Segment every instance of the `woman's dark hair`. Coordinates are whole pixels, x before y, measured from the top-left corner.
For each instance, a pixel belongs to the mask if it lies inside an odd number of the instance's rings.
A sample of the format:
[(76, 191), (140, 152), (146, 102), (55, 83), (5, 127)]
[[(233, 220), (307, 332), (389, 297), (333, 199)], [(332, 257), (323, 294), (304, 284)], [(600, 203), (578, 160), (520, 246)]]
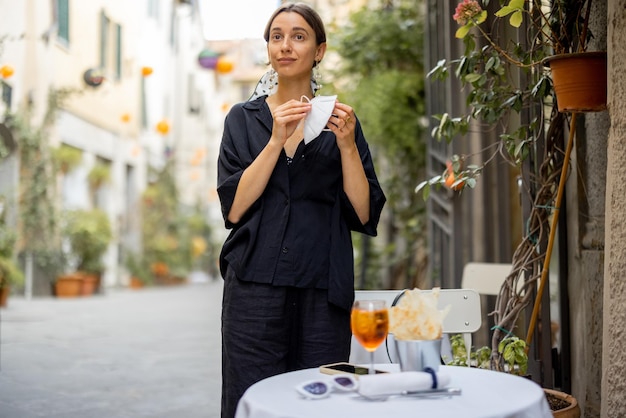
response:
[(317, 46), (325, 42), (326, 42), (326, 34), (323, 22), (318, 13), (308, 5), (303, 3), (286, 3), (279, 7), (271, 16), (265, 28), (264, 35), (265, 42), (269, 42), (269, 39), (271, 26), (274, 20), (280, 13), (287, 12), (294, 12), (302, 16), (315, 32)]

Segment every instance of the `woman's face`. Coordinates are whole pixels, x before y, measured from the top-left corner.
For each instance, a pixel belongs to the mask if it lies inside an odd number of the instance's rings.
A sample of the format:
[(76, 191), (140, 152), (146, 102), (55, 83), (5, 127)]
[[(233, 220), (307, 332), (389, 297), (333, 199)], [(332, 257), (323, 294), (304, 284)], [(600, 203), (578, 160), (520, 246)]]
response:
[(309, 81), (311, 70), (315, 61), (320, 61), (324, 55), (326, 44), (316, 45), (316, 37), (314, 32), (302, 16), (294, 12), (284, 12), (277, 15), (271, 24), (268, 43), (268, 53), (271, 65), (281, 77), (292, 78), (305, 77)]

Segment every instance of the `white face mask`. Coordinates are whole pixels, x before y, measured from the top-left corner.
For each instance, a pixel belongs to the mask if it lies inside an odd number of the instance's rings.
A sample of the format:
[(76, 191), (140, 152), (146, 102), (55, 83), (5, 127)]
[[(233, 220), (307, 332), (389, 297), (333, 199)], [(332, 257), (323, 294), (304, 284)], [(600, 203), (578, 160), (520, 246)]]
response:
[(302, 96), (301, 100), (305, 99), (310, 102), (312, 106), (311, 110), (304, 121), (304, 141), (306, 145), (311, 141), (319, 136), (326, 126), (334, 108), (337, 96), (333, 95), (334, 96), (317, 96), (310, 100), (306, 96)]

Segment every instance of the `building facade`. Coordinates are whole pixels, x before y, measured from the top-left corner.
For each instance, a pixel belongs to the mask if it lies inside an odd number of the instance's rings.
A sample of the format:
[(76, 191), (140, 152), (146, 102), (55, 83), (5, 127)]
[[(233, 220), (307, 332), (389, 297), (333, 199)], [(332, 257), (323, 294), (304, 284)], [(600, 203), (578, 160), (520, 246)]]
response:
[[(32, 122), (37, 125), (44, 117), (51, 91), (69, 91), (59, 110), (47, 136), (50, 147), (68, 147), (81, 151), (82, 158), (79, 165), (65, 173), (58, 174), (58, 206), (61, 211), (98, 208), (106, 212), (113, 228), (113, 240), (105, 256), (104, 286), (125, 285), (128, 275), (123, 266), (125, 252), (141, 250), (140, 198), (151, 177), (151, 170), (161, 170), (169, 160), (174, 166), (182, 205), (199, 205), (206, 212), (211, 198), (209, 191), (214, 188), (214, 167), (210, 163), (209, 145), (218, 129), (221, 113), (213, 101), (216, 79), (198, 64), (197, 56), (204, 46), (201, 17), (196, 2), (176, 0), (149, 0), (134, 2), (115, 0), (85, 2), (65, 0), (30, 0), (18, 3), (1, 0), (2, 19), (0, 65), (10, 65), (15, 73), (2, 79), (2, 114), (23, 113), (25, 108), (32, 107)], [(10, 216), (16, 220), (19, 183), (17, 159), (14, 155), (0, 161), (2, 176), (0, 190), (13, 204)], [(107, 168), (108, 180), (96, 186), (88, 180), (95, 166)]]

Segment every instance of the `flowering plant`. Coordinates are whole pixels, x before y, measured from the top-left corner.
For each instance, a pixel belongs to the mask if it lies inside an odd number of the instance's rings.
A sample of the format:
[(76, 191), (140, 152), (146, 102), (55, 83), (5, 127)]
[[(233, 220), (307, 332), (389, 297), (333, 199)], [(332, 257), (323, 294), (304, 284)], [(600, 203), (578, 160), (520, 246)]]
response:
[[(465, 102), (460, 115), (440, 114), (432, 116), (438, 121), (430, 133), (434, 139), (452, 144), (451, 149), (474, 149), (478, 147), (455, 145), (453, 139), (458, 138), (480, 144), (482, 148), (471, 154), (452, 154), (442, 173), (420, 183), (415, 189), (427, 199), (433, 187), (445, 187), (456, 193), (475, 186), (486, 165), (497, 158), (509, 163), (517, 170), (527, 170), (520, 183), (520, 189), (525, 201), (530, 202), (530, 210), (526, 218), (524, 235), (514, 252), (511, 271), (505, 280), (497, 299), (493, 317), (496, 324), (492, 340), (491, 368), (502, 371), (506, 366), (505, 353), (497, 349), (509, 330), (513, 330), (520, 314), (531, 301), (538, 280), (546, 271), (541, 266), (550, 264), (546, 254), (550, 253), (556, 224), (549, 226), (549, 218), (559, 219), (555, 212), (562, 189), (562, 170), (569, 155), (564, 149), (564, 128), (569, 116), (557, 111), (550, 72), (543, 64), (543, 60), (551, 55), (585, 51), (592, 36), (588, 29), (591, 0), (570, 1), (556, 0), (548, 3), (540, 0), (515, 0), (501, 1), (496, 5), (486, 0), (461, 0), (452, 17), (459, 26), (455, 36), (463, 42), (462, 54), (454, 59), (440, 59), (428, 75), (434, 82), (445, 81), (453, 74), (462, 88)], [(534, 163), (524, 165), (530, 155)], [(529, 332), (535, 327), (531, 320)], [(482, 137), (497, 139), (490, 142)]]
[[(446, 80), (452, 73), (457, 77), (465, 91), (467, 112), (461, 116), (453, 116), (447, 113), (432, 115), (440, 122), (431, 132), (433, 138), (450, 142), (454, 137), (466, 135), (472, 129), (489, 129), (498, 131), (500, 141), (490, 145), (491, 157), (480, 165), (467, 163), (468, 155), (455, 155), (451, 157), (454, 171), (447, 167), (443, 173), (420, 183), (416, 188), (416, 192), (422, 191), (425, 200), (429, 195), (431, 186), (444, 186), (456, 191), (461, 191), (466, 187), (474, 188), (485, 164), (498, 155), (517, 167), (529, 155), (529, 149), (545, 132), (544, 118), (541, 107), (554, 102), (552, 83), (549, 72), (543, 65), (543, 60), (550, 55), (585, 50), (592, 35), (588, 28), (591, 0), (583, 0), (578, 2), (556, 1), (549, 7), (539, 0), (511, 0), (490, 14), (483, 6), (489, 4), (489, 0), (482, 0), (483, 7), (478, 0), (462, 0), (456, 8), (453, 18), (459, 26), (455, 36), (465, 44), (463, 54), (454, 60), (441, 59), (427, 76), (435, 80)], [(532, 108), (539, 109), (534, 118), (521, 121), (518, 116)], [(445, 182), (451, 172), (455, 179), (454, 185)], [(503, 20), (509, 24), (502, 25)]]

